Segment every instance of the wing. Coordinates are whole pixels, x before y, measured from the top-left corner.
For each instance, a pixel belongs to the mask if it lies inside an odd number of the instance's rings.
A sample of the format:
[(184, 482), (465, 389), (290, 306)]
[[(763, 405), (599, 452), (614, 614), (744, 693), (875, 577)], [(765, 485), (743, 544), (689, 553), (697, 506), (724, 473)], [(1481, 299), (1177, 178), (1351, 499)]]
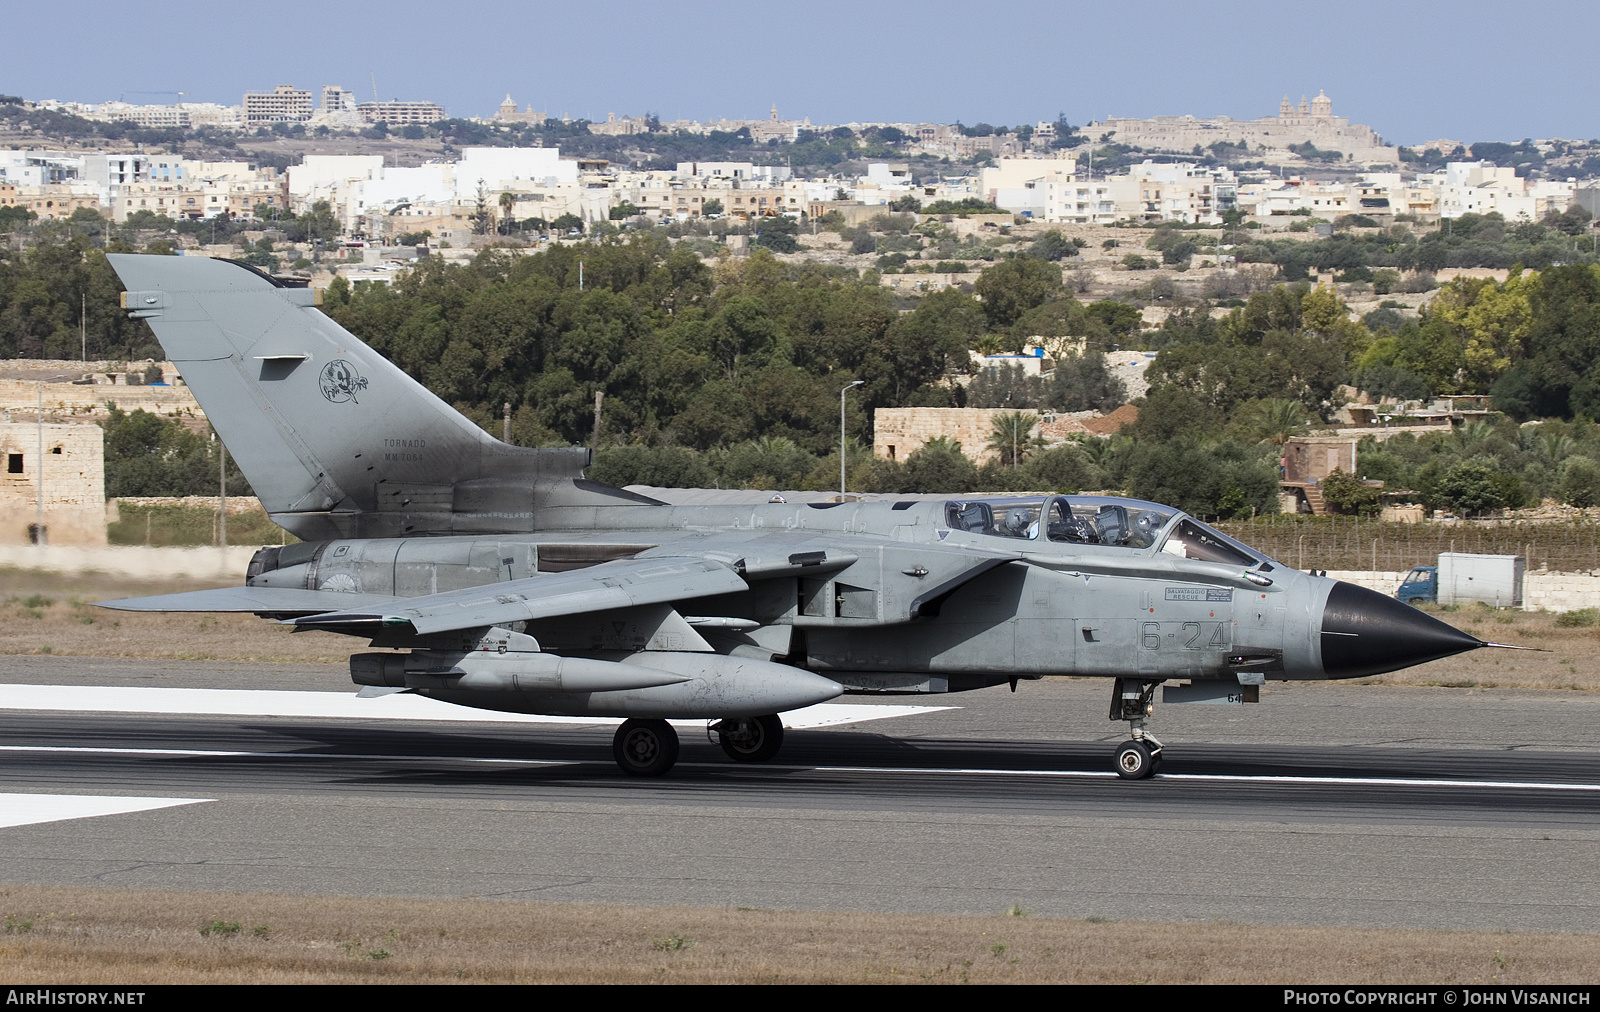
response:
[(504, 626), (517, 622), (685, 600), (748, 590), (748, 584), (728, 565), (704, 558), (656, 558), (620, 560), (582, 569), (409, 599), (390, 599), (376, 607), (365, 605), (307, 616), (294, 620), (300, 628), (328, 628), (351, 633), (408, 625), (421, 635), (492, 626)]
[(302, 589), (236, 586), (217, 589), (101, 602), (96, 602), (95, 606), (116, 610), (140, 612), (244, 612), (285, 617), (316, 614), (336, 609), (388, 607), (404, 599), (380, 595), (366, 595)]

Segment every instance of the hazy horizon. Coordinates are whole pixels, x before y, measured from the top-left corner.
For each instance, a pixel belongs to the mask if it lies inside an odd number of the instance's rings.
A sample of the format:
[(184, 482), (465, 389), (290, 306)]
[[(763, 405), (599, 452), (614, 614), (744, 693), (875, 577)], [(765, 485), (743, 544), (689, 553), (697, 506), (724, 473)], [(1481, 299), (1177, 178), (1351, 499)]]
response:
[[(335, 8), (289, 0), (271, 20), (194, 1), (97, 3), (77, 9), (104, 20), (108, 29), (68, 40), (71, 60), (57, 47), (21, 46), (0, 67), (0, 91), (36, 100), (157, 104), (178, 100), (238, 104), (243, 93), (289, 83), (316, 93), (325, 84), (343, 85), (359, 96), (437, 101), (456, 117), (489, 116), (509, 91), (520, 107), (585, 119), (654, 113), (664, 120), (759, 119), (776, 103), (781, 117), (823, 124), (865, 121), (1030, 123), (1064, 114), (1076, 125), (1113, 116), (1185, 115), (1247, 119), (1275, 115), (1280, 98), (1329, 94), (1336, 114), (1376, 129), (1388, 143), (1600, 137), (1600, 117), (1582, 86), (1552, 87), (1551, 68), (1567, 67), (1578, 80), (1590, 63), (1585, 44), (1600, 25), (1600, 9), (1559, 0), (1529, 0), (1514, 11), (1479, 0), (1401, 5), (1354, 0), (1328, 12), (1243, 0), (1219, 11), (1161, 0), (1126, 10), (1085, 3), (1024, 0), (993, 5), (977, 23), (968, 5), (936, 0), (917, 8), (915, 24), (892, 12), (821, 0), (785, 18), (649, 4), (603, 1), (580, 8), (480, 0), (441, 8), (414, 0), (354, 0)], [(8, 16), (13, 40), (59, 35), (60, 12), (30, 5)], [(303, 16), (306, 28), (270, 33), (264, 25), (294, 25)]]

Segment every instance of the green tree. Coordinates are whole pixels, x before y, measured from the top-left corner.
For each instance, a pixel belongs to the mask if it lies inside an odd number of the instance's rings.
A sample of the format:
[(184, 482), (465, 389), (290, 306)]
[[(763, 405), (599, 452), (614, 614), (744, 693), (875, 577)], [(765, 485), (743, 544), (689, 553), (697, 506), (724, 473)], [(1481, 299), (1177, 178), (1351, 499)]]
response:
[(1274, 454), (1228, 442), (1208, 442), (1190, 436), (1155, 442), (1140, 440), (1133, 449), (1127, 464), (1125, 486), (1134, 497), (1170, 504), (1202, 518), (1229, 518), (1277, 512), (1278, 478)]
[(1560, 497), (1563, 502), (1576, 507), (1590, 507), (1600, 505), (1600, 465), (1588, 456), (1574, 455), (1566, 459), (1560, 468)]
[(697, 453), (684, 447), (629, 445), (602, 449), (585, 473), (595, 480), (619, 487), (636, 484), (664, 488), (695, 488), (716, 487), (717, 474)]
[(989, 267), (981, 273), (975, 285), (976, 293), (982, 301), (984, 314), (993, 328), (1002, 329), (1010, 326), (1029, 310), (1061, 297), (1065, 293), (1061, 268), (1049, 261), (1019, 257)]
[(985, 444), (1011, 468), (1015, 469), (1034, 451), (1044, 446), (1043, 440), (1032, 435), (1039, 422), (1039, 415), (1029, 412), (1007, 412), (993, 416), (991, 432)]
[(1127, 402), (1126, 386), (1110, 371), (1104, 354), (1091, 350), (1080, 355), (1076, 354), (1058, 358), (1046, 397), (1047, 404), (1056, 411), (1073, 412), (1090, 410), (1109, 412)]
[(717, 198), (711, 198), (702, 204), (701, 213), (704, 215), (719, 215), (723, 213), (724, 209), (722, 201)]
[(1234, 418), (1242, 433), (1249, 438), (1282, 446), (1291, 436), (1304, 435), (1311, 420), (1310, 414), (1301, 402), (1283, 398), (1267, 398), (1248, 402), (1240, 406)]
[(1360, 479), (1337, 468), (1322, 480), (1320, 486), (1325, 501), (1341, 513), (1354, 513), (1363, 516), (1373, 516), (1382, 511), (1381, 490), (1367, 485)]
[(1017, 490), (1033, 491), (1047, 490), (1068, 494), (1081, 492), (1087, 489), (1097, 489), (1104, 486), (1104, 475), (1080, 445), (1067, 444), (1038, 453), (1026, 460), (1016, 473)]
[(799, 251), (801, 247), (796, 237), (799, 230), (797, 219), (781, 215), (759, 219), (755, 244), (778, 253), (791, 253)]
[(1466, 516), (1480, 515), (1507, 505), (1506, 496), (1494, 470), (1484, 463), (1470, 460), (1457, 463), (1446, 470), (1432, 492), (1435, 503)]
[(1059, 230), (1052, 230), (1045, 233), (1028, 248), (1027, 255), (1041, 260), (1058, 261), (1064, 258), (1077, 256), (1079, 247), (1071, 240), (1065, 238)]
[(487, 192), (483, 180), (479, 179), (475, 194), (474, 211), (469, 217), (473, 225), (474, 234), (483, 235), (489, 234), (493, 227), (493, 217), (489, 207)]
[(316, 201), (308, 211), (299, 216), (297, 223), (307, 238), (327, 242), (338, 239), (342, 232), (341, 226), (332, 211), (331, 203), (324, 201)]
[(938, 437), (926, 443), (906, 458), (904, 491), (923, 493), (961, 493), (974, 491), (978, 480), (978, 469), (961, 451), (961, 444), (946, 437)]
[[(140, 409), (128, 414), (110, 403), (104, 430), (107, 497), (215, 495), (218, 487), (220, 443), (190, 430), (175, 419), (163, 418)], [(227, 459), (229, 495), (250, 496), (253, 492), (231, 456)]]

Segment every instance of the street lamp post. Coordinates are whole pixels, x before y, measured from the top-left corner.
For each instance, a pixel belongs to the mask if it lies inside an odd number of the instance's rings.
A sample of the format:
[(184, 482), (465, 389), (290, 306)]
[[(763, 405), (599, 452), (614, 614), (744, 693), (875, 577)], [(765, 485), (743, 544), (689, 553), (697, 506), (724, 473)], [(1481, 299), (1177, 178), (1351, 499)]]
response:
[(863, 384), (864, 380), (857, 380), (841, 389), (840, 394), (840, 451), (841, 455), (840, 470), (840, 501), (845, 502), (846, 486), (846, 468), (847, 464), (845, 428), (846, 424), (845, 411), (846, 395), (852, 388)]

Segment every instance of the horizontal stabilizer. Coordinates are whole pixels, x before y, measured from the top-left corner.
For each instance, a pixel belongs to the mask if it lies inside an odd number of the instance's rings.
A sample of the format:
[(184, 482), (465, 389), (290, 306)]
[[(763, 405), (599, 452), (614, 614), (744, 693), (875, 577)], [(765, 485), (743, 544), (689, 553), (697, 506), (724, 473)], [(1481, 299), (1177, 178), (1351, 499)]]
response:
[(95, 602), (95, 606), (116, 610), (136, 612), (236, 612), (283, 615), (308, 615), (353, 608), (381, 608), (395, 604), (403, 599), (382, 595), (356, 594), (302, 589), (238, 586), (217, 589), (101, 602)]
[(612, 610), (745, 591), (749, 585), (729, 567), (718, 562), (692, 558), (651, 558), (620, 560), (591, 567), (404, 600), (384, 599), (376, 606), (353, 603), (349, 594), (326, 595), (339, 598), (342, 609), (295, 620), (300, 628), (336, 627), (353, 632), (357, 627), (410, 626), (423, 635), (490, 626), (509, 626), (516, 622)]

